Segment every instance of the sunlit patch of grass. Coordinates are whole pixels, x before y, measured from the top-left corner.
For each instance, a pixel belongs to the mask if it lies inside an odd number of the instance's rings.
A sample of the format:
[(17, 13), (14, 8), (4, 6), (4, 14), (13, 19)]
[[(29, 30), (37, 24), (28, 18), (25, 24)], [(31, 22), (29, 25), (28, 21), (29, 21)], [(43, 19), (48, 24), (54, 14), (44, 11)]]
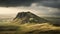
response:
[(35, 23), (31, 23), (19, 24), (18, 22), (12, 23), (14, 22), (8, 22), (4, 23), (0, 23), (0, 26), (15, 26), (20, 28), (17, 29), (17, 33), (23, 33), (21, 34), (29, 32), (34, 31), (38, 32), (39, 30), (39, 32), (52, 30), (54, 31), (58, 30), (56, 31), (60, 31), (60, 27), (57, 27), (51, 24), (47, 23), (40, 23), (42, 24)]
[(37, 30), (43, 31), (54, 30), (60, 30), (60, 27), (57, 27), (47, 23), (44, 23), (40, 24), (25, 24), (21, 25), (21, 30), (25, 32)]

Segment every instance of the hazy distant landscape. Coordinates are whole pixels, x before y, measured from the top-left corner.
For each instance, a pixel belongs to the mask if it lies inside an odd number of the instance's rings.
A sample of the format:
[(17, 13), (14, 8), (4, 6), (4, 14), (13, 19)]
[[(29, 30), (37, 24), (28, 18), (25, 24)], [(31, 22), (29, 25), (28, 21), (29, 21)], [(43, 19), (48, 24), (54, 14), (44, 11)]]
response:
[(0, 0), (0, 34), (60, 34), (60, 0)]
[[(57, 22), (58, 25), (58, 22), (60, 22), (60, 21), (58, 21), (59, 19), (58, 17), (44, 17), (44, 19), (42, 18), (41, 17), (39, 18), (40, 20), (42, 19), (44, 21), (45, 18), (47, 20), (52, 22), (40, 23), (40, 24), (39, 23), (34, 23), (34, 20), (33, 23), (30, 22), (30, 23), (28, 22), (24, 24), (23, 22), (21, 22), (21, 20), (23, 21), (25, 19), (26, 19), (25, 16), (30, 19), (28, 16), (31, 16), (32, 17), (32, 16), (36, 16), (30, 13), (27, 13), (26, 15), (22, 12), (23, 14), (20, 13), (20, 14), (18, 15), (18, 14), (15, 16), (17, 18), (19, 17), (19, 19), (13, 20), (14, 19), (14, 17), (13, 18), (12, 17), (11, 18), (9, 17), (8, 16), (6, 18), (0, 18), (0, 34), (60, 34), (60, 26), (57, 26), (52, 24), (56, 24), (55, 22)], [(37, 19), (39, 19), (36, 17)], [(19, 16), (19, 15), (21, 15)], [(35, 19), (35, 17), (34, 18)], [(23, 16), (22, 16), (23, 15)], [(24, 15), (25, 15), (25, 16)], [(22, 19), (21, 19), (22, 18)], [(40, 19), (41, 18), (41, 19)], [(29, 20), (28, 21), (29, 21)], [(22, 24), (21, 23), (22, 23)]]

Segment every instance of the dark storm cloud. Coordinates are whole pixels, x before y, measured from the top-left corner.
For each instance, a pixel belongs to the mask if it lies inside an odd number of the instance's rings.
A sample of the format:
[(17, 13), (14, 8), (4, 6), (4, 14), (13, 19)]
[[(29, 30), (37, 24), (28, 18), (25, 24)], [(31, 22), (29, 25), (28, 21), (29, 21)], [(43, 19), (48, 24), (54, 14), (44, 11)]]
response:
[(30, 6), (32, 3), (40, 1), (41, 0), (0, 0), (0, 6)]
[(60, 0), (42, 0), (44, 1), (40, 1), (40, 3), (37, 4), (39, 5), (43, 5), (44, 6), (56, 8), (60, 8)]
[(38, 4), (36, 5), (39, 6), (44, 6), (56, 8), (60, 8), (60, 0), (0, 0), (0, 6), (30, 6), (34, 3)]
[(0, 0), (0, 6), (31, 6), (32, 3), (38, 3), (39, 7), (40, 5), (44, 6), (56, 8), (60, 8), (60, 0)]

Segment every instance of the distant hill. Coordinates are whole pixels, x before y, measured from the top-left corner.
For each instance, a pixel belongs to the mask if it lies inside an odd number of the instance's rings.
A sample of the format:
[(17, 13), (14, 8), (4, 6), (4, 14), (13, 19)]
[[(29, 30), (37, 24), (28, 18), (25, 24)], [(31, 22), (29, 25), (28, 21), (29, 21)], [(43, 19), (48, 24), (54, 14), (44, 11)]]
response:
[(14, 19), (16, 23), (18, 21), (20, 23), (42, 23), (49, 22), (47, 20), (36, 15), (30, 12), (19, 12), (15, 18)]

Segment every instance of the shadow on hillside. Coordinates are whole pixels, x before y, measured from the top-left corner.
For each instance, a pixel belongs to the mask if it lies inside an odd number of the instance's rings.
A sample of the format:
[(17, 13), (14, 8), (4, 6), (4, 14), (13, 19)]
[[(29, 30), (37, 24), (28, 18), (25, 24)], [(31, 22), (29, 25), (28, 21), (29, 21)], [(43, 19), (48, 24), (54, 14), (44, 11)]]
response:
[(57, 30), (53, 31), (53, 30), (41, 32), (38, 30), (34, 30), (36, 31), (31, 31), (24, 34), (60, 34), (60, 31), (55, 31)]

